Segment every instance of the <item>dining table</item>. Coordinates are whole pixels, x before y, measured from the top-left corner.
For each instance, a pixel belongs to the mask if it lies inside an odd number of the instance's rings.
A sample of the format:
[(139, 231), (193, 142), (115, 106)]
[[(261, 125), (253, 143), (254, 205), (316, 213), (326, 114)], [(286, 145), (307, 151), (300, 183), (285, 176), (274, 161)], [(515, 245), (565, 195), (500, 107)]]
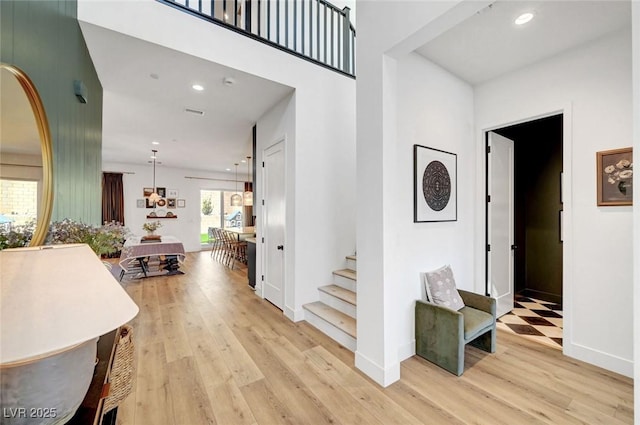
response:
[(163, 235), (158, 239), (147, 239), (142, 236), (134, 236), (126, 240), (122, 249), (119, 262), (121, 268), (120, 281), (127, 274), (134, 274), (138, 277), (148, 277), (162, 275), (184, 274), (179, 270), (179, 266), (184, 260), (186, 255), (182, 242), (173, 236), (167, 235)]

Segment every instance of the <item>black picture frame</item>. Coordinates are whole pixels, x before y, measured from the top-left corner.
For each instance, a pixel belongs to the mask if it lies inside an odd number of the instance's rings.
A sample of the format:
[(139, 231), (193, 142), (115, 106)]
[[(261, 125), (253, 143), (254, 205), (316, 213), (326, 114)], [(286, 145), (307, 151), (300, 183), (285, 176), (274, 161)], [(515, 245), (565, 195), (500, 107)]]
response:
[(414, 223), (435, 222), (457, 221), (457, 154), (437, 149), (415, 144), (414, 149), (414, 172), (413, 176), (414, 184)]

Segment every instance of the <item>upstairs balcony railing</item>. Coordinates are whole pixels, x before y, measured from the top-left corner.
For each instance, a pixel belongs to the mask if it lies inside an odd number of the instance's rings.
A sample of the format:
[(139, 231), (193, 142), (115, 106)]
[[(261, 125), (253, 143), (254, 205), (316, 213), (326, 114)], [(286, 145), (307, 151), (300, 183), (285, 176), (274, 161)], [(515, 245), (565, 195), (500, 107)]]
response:
[(348, 76), (355, 77), (355, 29), (350, 21), (350, 8), (340, 9), (325, 0), (156, 0), (211, 22), (225, 27), (292, 54)]

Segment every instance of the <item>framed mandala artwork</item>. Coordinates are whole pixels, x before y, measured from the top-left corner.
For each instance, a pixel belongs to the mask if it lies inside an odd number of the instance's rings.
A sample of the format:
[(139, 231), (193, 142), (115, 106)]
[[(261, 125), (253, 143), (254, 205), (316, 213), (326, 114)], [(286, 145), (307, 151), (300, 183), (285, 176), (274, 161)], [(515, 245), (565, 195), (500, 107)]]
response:
[(419, 145), (414, 145), (414, 222), (457, 221), (457, 155), (440, 150)]

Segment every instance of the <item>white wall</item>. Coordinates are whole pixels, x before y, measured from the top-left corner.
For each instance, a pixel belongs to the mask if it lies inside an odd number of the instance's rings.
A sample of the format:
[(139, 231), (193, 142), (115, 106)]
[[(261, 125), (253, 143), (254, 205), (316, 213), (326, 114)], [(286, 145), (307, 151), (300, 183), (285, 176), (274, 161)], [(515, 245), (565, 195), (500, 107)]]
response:
[[(417, 54), (413, 53), (397, 61), (398, 92), (397, 125), (398, 135), (395, 147), (395, 171), (389, 175), (396, 190), (391, 191), (388, 201), (395, 207), (389, 212), (394, 218), (388, 222), (390, 238), (384, 243), (390, 248), (389, 252), (393, 267), (395, 313), (392, 319), (397, 332), (400, 362), (415, 353), (414, 322), (415, 299), (426, 298), (420, 279), (420, 272), (432, 270), (451, 263), (459, 288), (474, 290), (474, 257), (473, 244), (475, 187), (472, 183), (475, 177), (475, 156), (473, 146), (474, 113), (473, 106), (473, 91), (470, 85)], [(457, 154), (457, 222), (413, 223), (413, 144), (430, 147)]]
[[(640, 310), (640, 216), (637, 199), (640, 199), (640, 185), (636, 184), (634, 190), (634, 197), (636, 201), (634, 208), (634, 253), (633, 257), (634, 277), (634, 358), (634, 378), (635, 382), (640, 382), (640, 314), (638, 313)], [(640, 152), (640, 2), (632, 2), (632, 25), (633, 29), (632, 38), (633, 64), (632, 78), (633, 84), (633, 106), (634, 126), (633, 134), (634, 144), (634, 152)], [(634, 385), (634, 412), (640, 412), (640, 385)]]
[[(355, 245), (355, 82), (351, 79), (233, 32), (152, 0), (128, 1), (111, 1), (79, 0), (78, 5), (78, 19), (107, 28), (287, 85), (295, 89), (295, 146), (288, 145), (296, 159), (287, 162), (286, 175), (293, 192), (287, 192), (287, 201), (295, 210), (287, 218), (287, 251), (296, 253), (294, 259), (286, 263), (287, 284), (296, 286), (294, 305), (290, 305), (295, 320), (302, 319), (302, 303), (318, 298), (316, 287), (328, 284), (332, 270), (343, 267), (345, 255), (352, 253)], [(257, 224), (260, 229), (260, 213)]]
[[(176, 219), (158, 219), (163, 226), (156, 232), (161, 235), (173, 235), (182, 241), (187, 252), (201, 251), (200, 232), (200, 220), (201, 214), (200, 193), (201, 189), (235, 190), (235, 174), (213, 173), (166, 167), (156, 165), (156, 187), (164, 187), (168, 189), (176, 189), (179, 193), (178, 199), (185, 199), (185, 208), (178, 208), (174, 209), (162, 208), (163, 210), (172, 212), (178, 216)], [(146, 218), (147, 214), (154, 210), (145, 208), (137, 208), (136, 200), (143, 199), (143, 187), (152, 187), (153, 173), (152, 166), (148, 166), (114, 163), (103, 163), (103, 171), (116, 172), (123, 172), (125, 226), (134, 234), (143, 235), (142, 225), (151, 220)], [(188, 179), (187, 176), (226, 180), (230, 181)], [(244, 181), (248, 178), (246, 173), (238, 173), (238, 181)]]
[[(411, 311), (412, 300), (421, 296), (417, 272), (452, 261), (461, 287), (484, 291), (484, 164), (481, 133), (483, 126), (522, 119), (524, 114), (538, 115), (567, 107), (573, 146), (568, 163), (573, 164), (571, 202), (572, 241), (569, 284), (579, 286), (568, 311), (573, 328), (566, 353), (628, 375), (632, 368), (632, 283), (633, 263), (631, 229), (631, 207), (599, 208), (595, 207), (595, 151), (631, 145), (631, 111), (630, 48), (628, 35), (620, 34), (581, 51), (574, 52), (485, 85), (470, 93), (469, 88), (409, 52), (475, 12), (470, 9), (485, 7), (481, 2), (358, 2), (357, 158), (358, 162), (358, 270), (359, 290), (357, 365), (383, 386), (399, 378), (399, 362), (407, 355), (413, 322)], [(422, 225), (411, 223), (411, 155), (407, 147), (424, 137), (430, 141), (418, 143), (458, 152), (458, 170), (469, 173), (459, 179), (459, 222)], [(443, 253), (428, 238), (447, 239)], [(616, 290), (603, 302), (603, 288)], [(607, 250), (615, 241), (623, 253)], [(463, 129), (446, 119), (462, 121)], [(603, 231), (592, 231), (595, 222)], [(431, 120), (430, 126), (419, 121)], [(464, 128), (464, 122), (475, 128)]]
[[(632, 207), (596, 207), (595, 152), (605, 150), (631, 146), (633, 125), (632, 106), (630, 31), (623, 31), (479, 86), (475, 89), (476, 135), (478, 146), (482, 144), (482, 130), (500, 124), (506, 124), (557, 110), (567, 105), (572, 126), (572, 134), (564, 134), (565, 148), (564, 154), (566, 190), (570, 190), (571, 213), (565, 208), (564, 286), (565, 354), (569, 355), (629, 376), (633, 368), (633, 279)], [(478, 252), (483, 244), (484, 234), (479, 219), (476, 229)], [(479, 159), (478, 182), (484, 178), (483, 158)], [(477, 209), (484, 205), (482, 198), (478, 196)], [(571, 165), (571, 173), (567, 172), (566, 164)]]
[[(285, 164), (295, 164), (296, 145), (295, 124), (295, 93), (280, 102), (258, 120), (257, 125), (257, 135), (256, 164), (262, 165), (265, 150), (280, 140), (284, 140), (285, 148)], [(284, 298), (284, 313), (293, 320), (298, 319), (296, 315), (302, 313), (296, 313), (295, 294), (297, 290), (296, 286), (305, 285), (304, 280), (297, 285), (285, 285)], [(289, 179), (285, 177), (286, 181), (285, 196), (285, 206), (286, 222), (295, 223), (296, 211), (291, 195), (295, 192), (295, 179)], [(295, 245), (294, 234), (288, 227), (285, 236), (285, 249), (284, 254), (285, 264), (295, 264), (296, 252), (287, 248)], [(256, 265), (256, 292), (262, 296), (264, 290), (260, 276), (263, 274), (263, 261), (258, 261)], [(257, 258), (262, 259), (264, 254), (263, 246), (260, 242), (263, 235), (263, 228), (258, 225), (256, 252)], [(258, 166), (256, 174), (256, 185), (260, 199), (264, 190), (264, 186), (261, 166)], [(295, 276), (295, 267), (285, 268), (285, 282), (294, 282)], [(256, 217), (262, 222), (263, 209), (261, 202), (254, 205)]]
[[(506, 124), (556, 110), (566, 104), (570, 114), (572, 133), (567, 135), (572, 147), (565, 146), (564, 156), (566, 189), (570, 191), (571, 213), (565, 210), (564, 285), (564, 353), (569, 355), (630, 376), (633, 368), (633, 306), (632, 301), (633, 249), (631, 229), (633, 224), (631, 207), (596, 207), (595, 152), (605, 150), (631, 146), (633, 122), (631, 110), (631, 40), (629, 31), (623, 31), (482, 85), (476, 87), (476, 136), (480, 145), (482, 129), (502, 123)], [(483, 243), (483, 235), (479, 225), (476, 232), (479, 248)], [(478, 167), (478, 180), (484, 176), (484, 168)], [(567, 163), (572, 169), (567, 175)]]
[[(424, 124), (425, 115), (431, 115), (437, 109), (427, 103), (432, 94), (445, 102), (447, 110), (464, 122), (471, 120), (470, 92), (464, 85), (419, 58), (402, 56), (393, 50), (459, 2), (386, 2), (358, 2), (357, 97), (357, 165), (358, 210), (357, 215), (358, 293), (356, 366), (385, 387), (400, 378), (400, 361), (413, 353), (413, 345), (411, 308), (420, 293), (419, 271), (427, 269), (445, 257), (433, 258), (435, 243), (431, 235), (447, 237), (454, 242), (445, 249), (453, 253), (460, 240), (459, 223), (413, 225), (412, 144), (417, 143), (457, 149), (464, 144), (463, 135), (469, 128), (447, 128), (443, 125), (429, 128)], [(455, 93), (453, 103), (441, 98), (445, 91), (437, 88), (440, 83)], [(437, 140), (439, 135), (454, 137), (451, 141)], [(423, 98), (411, 95), (413, 90), (427, 96)], [(468, 263), (463, 254), (458, 264)], [(461, 276), (469, 275), (470, 271), (460, 270)]]

